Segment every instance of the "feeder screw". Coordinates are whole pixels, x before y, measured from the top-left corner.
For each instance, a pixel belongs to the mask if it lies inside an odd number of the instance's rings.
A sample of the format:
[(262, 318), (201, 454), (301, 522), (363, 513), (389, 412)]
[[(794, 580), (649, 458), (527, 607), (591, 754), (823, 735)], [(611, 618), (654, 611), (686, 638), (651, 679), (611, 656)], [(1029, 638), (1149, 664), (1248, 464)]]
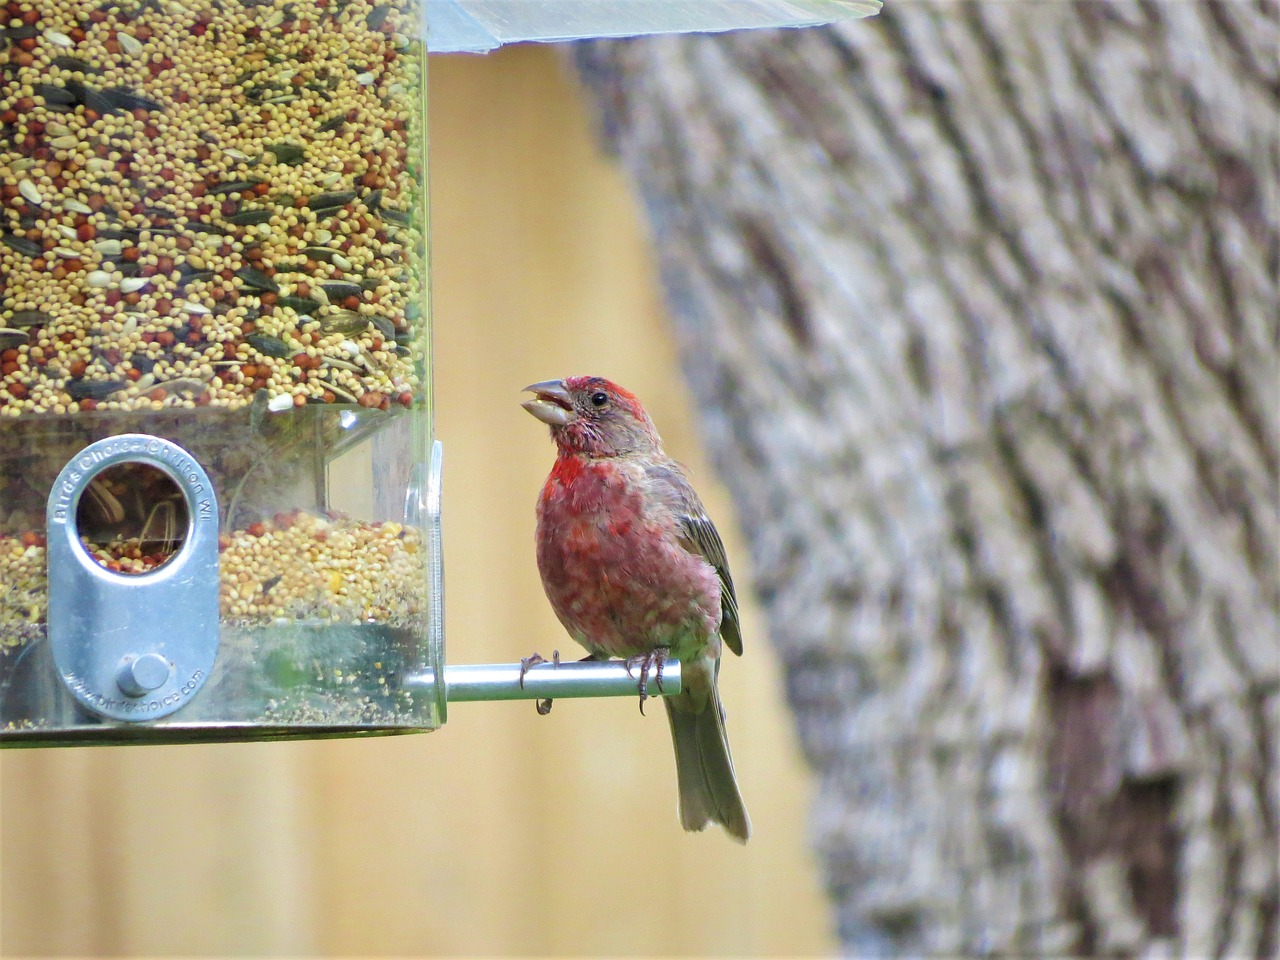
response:
[(153, 652), (135, 656), (127, 656), (122, 659), (117, 669), (116, 682), (120, 690), (127, 696), (134, 698), (141, 697), (162, 686), (168, 681), (171, 671), (171, 666), (167, 660), (159, 654)]

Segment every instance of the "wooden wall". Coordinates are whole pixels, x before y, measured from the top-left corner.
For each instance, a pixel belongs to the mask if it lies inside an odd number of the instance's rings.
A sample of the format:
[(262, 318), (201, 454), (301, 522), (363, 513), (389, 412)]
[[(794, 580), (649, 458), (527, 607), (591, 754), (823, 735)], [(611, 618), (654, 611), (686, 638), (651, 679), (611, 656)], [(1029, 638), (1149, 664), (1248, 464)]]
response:
[[(430, 735), (367, 741), (15, 752), (0, 755), (0, 944), (6, 954), (471, 955), (809, 955), (831, 953), (833, 941), (804, 831), (810, 785), (794, 744), (775, 665), (755, 607), (744, 610), (747, 655), (722, 671), (735, 754), (757, 836), (743, 849), (717, 833), (685, 837), (675, 818), (674, 768), (661, 707), (642, 719), (633, 700), (562, 702), (544, 719), (528, 704), (457, 704), (446, 727)], [(540, 591), (532, 554), (533, 500), (553, 454), (546, 432), (518, 407), (520, 386), (547, 377), (586, 372), (608, 374), (644, 397), (672, 452), (687, 463), (723, 529), (742, 585), (749, 583), (745, 553), (733, 535), (729, 505), (702, 457), (674, 362), (641, 226), (620, 174), (595, 150), (584, 109), (552, 51), (529, 47), (482, 58), (437, 58), (432, 71), (437, 431), (445, 443), (448, 653), (452, 662), (512, 661), (534, 650), (571, 649)]]

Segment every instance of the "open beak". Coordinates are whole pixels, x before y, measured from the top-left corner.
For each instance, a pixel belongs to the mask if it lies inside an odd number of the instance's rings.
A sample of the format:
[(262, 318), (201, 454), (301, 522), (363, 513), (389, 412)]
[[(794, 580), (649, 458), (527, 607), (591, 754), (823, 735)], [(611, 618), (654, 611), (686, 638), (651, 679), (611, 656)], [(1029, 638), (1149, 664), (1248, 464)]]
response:
[(534, 398), (522, 402), (522, 407), (539, 420), (551, 426), (563, 426), (575, 419), (571, 397), (563, 382), (559, 380), (549, 380), (532, 384), (524, 388), (524, 392), (531, 392), (535, 394)]

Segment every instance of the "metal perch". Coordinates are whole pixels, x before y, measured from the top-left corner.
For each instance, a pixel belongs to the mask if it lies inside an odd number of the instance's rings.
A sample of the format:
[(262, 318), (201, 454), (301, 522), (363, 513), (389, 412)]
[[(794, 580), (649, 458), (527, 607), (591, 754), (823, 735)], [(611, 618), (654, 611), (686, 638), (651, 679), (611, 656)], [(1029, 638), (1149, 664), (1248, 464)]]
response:
[[(522, 687), (519, 681), (521, 664), (446, 665), (444, 669), (446, 697), (449, 702), (550, 699), (621, 696), (638, 696), (639, 671), (629, 672), (623, 661), (586, 662), (576, 661), (557, 664), (547, 662), (528, 668)], [(652, 674), (649, 679), (648, 691), (651, 696), (678, 694), (681, 690), (681, 663), (675, 659), (668, 659), (662, 669), (661, 690)], [(405, 678), (404, 683), (407, 688), (433, 689), (435, 680), (433, 670), (428, 669)]]

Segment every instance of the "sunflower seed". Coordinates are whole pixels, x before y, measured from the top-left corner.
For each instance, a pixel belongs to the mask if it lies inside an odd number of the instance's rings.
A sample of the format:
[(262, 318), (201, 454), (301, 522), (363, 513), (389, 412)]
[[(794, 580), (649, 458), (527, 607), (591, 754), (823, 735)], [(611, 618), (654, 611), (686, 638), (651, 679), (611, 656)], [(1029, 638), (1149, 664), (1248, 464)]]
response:
[(117, 40), (123, 51), (131, 56), (137, 56), (143, 52), (143, 44), (132, 35), (122, 32), (117, 32)]
[(5, 321), (5, 325), (11, 328), (23, 329), (35, 326), (43, 326), (52, 320), (52, 316), (42, 311), (32, 310), (16, 311)]
[(60, 32), (52, 30), (47, 30), (44, 35), (45, 39), (57, 46), (67, 48), (73, 46), (73, 42), (69, 36)]
[(319, 310), (321, 305), (317, 300), (292, 295), (279, 297), (278, 305), (290, 308), (300, 315), (310, 315)]
[(321, 287), (331, 301), (336, 300), (340, 301), (346, 297), (351, 296), (359, 297), (362, 291), (358, 284), (342, 281), (333, 281), (321, 284)]
[(181, 308), (188, 314), (204, 316), (211, 313), (210, 309), (202, 304), (191, 301), (185, 301)]
[(252, 226), (266, 223), (274, 215), (272, 211), (259, 209), (257, 210), (244, 210), (226, 218), (227, 222), (237, 225)]
[(150, 278), (146, 277), (130, 277), (121, 281), (119, 288), (125, 294), (140, 291), (150, 283)]
[(61, 234), (68, 239), (77, 239), (77, 233), (76, 229), (65, 225), (59, 225), (58, 229)]
[(78, 401), (85, 399), (101, 400), (125, 388), (129, 383), (120, 381), (90, 380), (74, 380), (67, 383), (64, 389), (73, 400)]
[(120, 241), (116, 239), (105, 239), (94, 242), (94, 247), (95, 251), (102, 256), (108, 258), (113, 258), (119, 256), (122, 251), (122, 245)]
[(0, 327), (0, 349), (9, 349), (28, 342), (29, 336), (27, 331), (3, 327)]
[(59, 257), (66, 259), (76, 259), (80, 257), (81, 252), (67, 247), (58, 246), (52, 251)]
[(100, 270), (96, 270), (89, 273), (86, 278), (86, 283), (91, 287), (100, 288), (104, 288), (110, 285), (112, 278), (111, 274), (105, 271)]
[(267, 146), (267, 150), (274, 154), (278, 163), (286, 165), (295, 165), (302, 162), (305, 158), (304, 148), (291, 142)]
[(179, 286), (195, 282), (201, 282), (211, 280), (215, 275), (213, 271), (201, 269), (188, 271), (191, 258), (189, 258), (187, 263), (180, 269), (180, 278), (178, 282)]
[[(45, 101), (45, 106), (75, 106), (81, 102), (74, 92), (65, 87), (56, 87), (51, 83), (36, 83), (36, 96)], [(83, 90), (83, 83), (80, 88)]]
[(141, 109), (145, 111), (160, 111), (164, 108), (159, 102), (152, 100), (137, 93), (130, 88), (121, 86), (102, 91), (101, 95), (107, 107), (106, 112), (113, 110), (130, 112), (136, 109)]
[(367, 318), (370, 321), (386, 341), (394, 338), (396, 332), (395, 327), (392, 321), (386, 317), (374, 315)]
[(100, 75), (103, 71), (90, 63), (76, 57), (64, 55), (53, 58), (53, 65), (70, 72), (80, 72), (89, 75)]
[(322, 194), (312, 198), (308, 205), (313, 212), (340, 208), (352, 202), (356, 196), (354, 190), (341, 192)]
[(365, 71), (356, 75), (355, 79), (358, 84), (364, 86), (368, 86), (374, 84), (374, 76), (371, 72)]
[(279, 394), (270, 398), (267, 404), (267, 408), (270, 412), (277, 413), (290, 409), (295, 405), (292, 395), (288, 394)]
[(0, 236), (0, 241), (16, 252), (30, 258), (40, 257), (44, 251), (42, 245), (27, 238), (8, 234)]
[(254, 333), (246, 336), (246, 342), (261, 354), (276, 358), (285, 358), (291, 356), (293, 352), (285, 342), (279, 338), (268, 334)]
[(264, 290), (279, 293), (279, 286), (273, 279), (253, 267), (244, 266), (235, 274), (252, 289)]
[(308, 260), (314, 260), (319, 264), (332, 264), (335, 251), (329, 250), (329, 247), (303, 247), (302, 252), (306, 254)]
[(87, 215), (92, 214), (92, 210), (89, 206), (74, 199), (68, 199), (63, 202), (64, 209), (70, 212), (78, 214)]
[(216, 195), (227, 193), (241, 193), (247, 190), (253, 189), (262, 181), (254, 180), (234, 180), (220, 183), (208, 189), (208, 194)]

